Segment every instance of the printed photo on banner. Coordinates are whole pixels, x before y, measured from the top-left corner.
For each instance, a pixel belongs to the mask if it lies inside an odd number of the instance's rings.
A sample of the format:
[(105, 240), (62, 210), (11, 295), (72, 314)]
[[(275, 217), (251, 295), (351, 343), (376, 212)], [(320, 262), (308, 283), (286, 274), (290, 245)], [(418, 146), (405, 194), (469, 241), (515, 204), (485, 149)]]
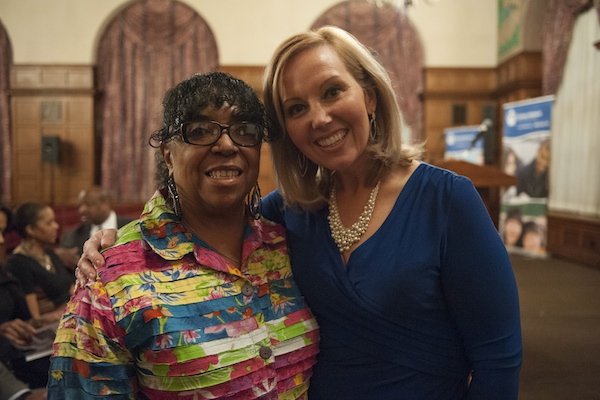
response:
[(548, 200), (551, 139), (551, 114), (554, 96), (545, 96), (518, 102), (504, 104), (503, 132), (503, 152), (502, 167), (504, 172), (517, 177), (517, 184), (504, 190), (501, 200), (501, 211), (499, 229), (505, 244), (510, 251), (519, 252), (534, 256), (546, 256), (547, 204)]

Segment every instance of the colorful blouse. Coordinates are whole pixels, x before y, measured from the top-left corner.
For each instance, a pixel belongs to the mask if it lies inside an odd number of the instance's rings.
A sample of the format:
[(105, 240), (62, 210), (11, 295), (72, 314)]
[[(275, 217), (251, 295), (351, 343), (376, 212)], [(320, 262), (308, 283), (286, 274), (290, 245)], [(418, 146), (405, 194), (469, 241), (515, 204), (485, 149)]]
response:
[(225, 397), (239, 399), (304, 399), (318, 350), (318, 328), (293, 279), (286, 247), (285, 231), (282, 227), (263, 219), (249, 222), (244, 240), (242, 268), (237, 268), (189, 233), (166, 206), (164, 198), (158, 191), (145, 207), (140, 219), (120, 229), (116, 245), (104, 252), (106, 265), (98, 269), (98, 279), (77, 292), (68, 304), (58, 329), (51, 362), (48, 398), (86, 398), (213, 399)]

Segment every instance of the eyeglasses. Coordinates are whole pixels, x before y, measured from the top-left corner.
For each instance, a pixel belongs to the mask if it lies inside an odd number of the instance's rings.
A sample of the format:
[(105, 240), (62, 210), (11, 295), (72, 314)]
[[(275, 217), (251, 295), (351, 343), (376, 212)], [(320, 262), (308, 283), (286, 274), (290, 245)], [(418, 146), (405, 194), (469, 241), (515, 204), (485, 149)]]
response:
[(184, 142), (194, 145), (206, 146), (211, 145), (217, 142), (225, 129), (233, 143), (239, 146), (245, 147), (249, 147), (257, 145), (262, 141), (265, 135), (263, 126), (254, 123), (246, 122), (233, 123), (229, 125), (224, 125), (214, 121), (189, 121), (181, 124), (179, 128)]

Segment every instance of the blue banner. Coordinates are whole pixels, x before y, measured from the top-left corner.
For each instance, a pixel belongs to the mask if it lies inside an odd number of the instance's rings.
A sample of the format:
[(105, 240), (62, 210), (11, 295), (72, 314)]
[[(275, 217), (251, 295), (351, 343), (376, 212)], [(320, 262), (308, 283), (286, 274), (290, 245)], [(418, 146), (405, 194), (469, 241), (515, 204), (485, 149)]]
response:
[(552, 106), (554, 101), (554, 96), (545, 96), (520, 102), (508, 103), (503, 106), (504, 110), (504, 141), (517, 138), (523, 138), (524, 136), (545, 134), (549, 136)]
[(517, 177), (517, 185), (506, 189), (501, 198), (500, 232), (506, 246), (511, 250), (541, 257), (546, 254), (547, 201), (549, 188), (550, 142), (551, 115), (554, 96), (545, 96), (518, 102), (508, 103), (503, 106), (503, 160), (502, 165), (504, 172)]

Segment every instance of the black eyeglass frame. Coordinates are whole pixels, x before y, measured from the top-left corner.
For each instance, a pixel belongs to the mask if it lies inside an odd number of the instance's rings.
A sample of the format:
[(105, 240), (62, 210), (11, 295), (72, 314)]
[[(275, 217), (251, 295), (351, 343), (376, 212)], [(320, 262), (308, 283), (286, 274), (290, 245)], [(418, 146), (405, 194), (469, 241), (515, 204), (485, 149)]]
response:
[[(259, 144), (263, 141), (266, 141), (265, 127), (263, 125), (247, 121), (237, 122), (228, 125), (222, 124), (216, 121), (200, 120), (193, 120), (182, 123), (174, 129), (180, 133), (166, 140), (167, 142), (177, 136), (181, 136), (184, 142), (196, 146), (212, 146), (220, 139), (224, 131), (226, 130), (230, 138), (235, 145), (242, 147), (253, 147)], [(191, 142), (187, 135), (186, 126), (195, 123), (207, 123), (219, 128), (219, 134), (215, 136), (214, 140), (210, 143), (202, 144)], [(252, 144), (238, 143), (235, 138), (231, 134), (231, 127), (238, 125), (259, 127), (260, 134), (260, 138), (257, 142)]]

